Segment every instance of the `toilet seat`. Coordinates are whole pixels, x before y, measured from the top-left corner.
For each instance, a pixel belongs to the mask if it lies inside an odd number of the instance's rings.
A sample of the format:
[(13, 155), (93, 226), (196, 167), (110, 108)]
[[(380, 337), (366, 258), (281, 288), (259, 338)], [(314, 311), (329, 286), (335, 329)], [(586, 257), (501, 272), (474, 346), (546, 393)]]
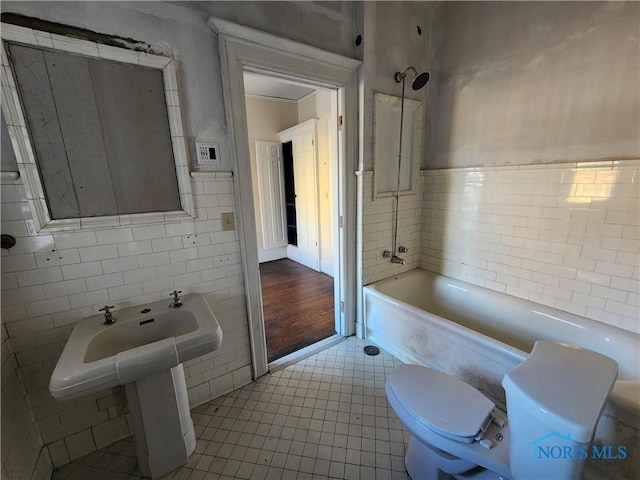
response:
[(388, 379), (387, 388), (395, 397), (410, 417), (430, 430), (447, 438), (464, 443), (471, 443), (475, 440), (480, 440), (483, 433), (492, 420), (495, 404), (477, 390), (459, 379), (430, 368), (416, 365), (401, 365), (394, 370)]

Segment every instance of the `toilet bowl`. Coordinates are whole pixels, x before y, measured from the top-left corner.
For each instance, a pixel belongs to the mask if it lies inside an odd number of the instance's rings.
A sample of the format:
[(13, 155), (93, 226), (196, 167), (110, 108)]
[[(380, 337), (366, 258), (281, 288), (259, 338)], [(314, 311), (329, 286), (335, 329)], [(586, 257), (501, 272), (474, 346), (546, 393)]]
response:
[(390, 404), (411, 435), (405, 458), (405, 465), (412, 480), (439, 480), (448, 474), (460, 479), (579, 479), (584, 467), (585, 457), (607, 398), (617, 377), (617, 363), (604, 355), (577, 347), (554, 342), (537, 341), (528, 359), (505, 375), (502, 383), (506, 393), (508, 416), (483, 394), (461, 380), (430, 368), (416, 365), (402, 365), (392, 372), (386, 383), (386, 393)]

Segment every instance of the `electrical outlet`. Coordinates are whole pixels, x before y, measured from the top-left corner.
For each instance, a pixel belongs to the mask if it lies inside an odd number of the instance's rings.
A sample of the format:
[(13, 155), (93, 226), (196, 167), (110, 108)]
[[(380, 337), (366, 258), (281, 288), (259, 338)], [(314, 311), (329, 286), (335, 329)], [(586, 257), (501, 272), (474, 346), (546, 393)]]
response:
[(196, 142), (196, 153), (197, 163), (200, 165), (219, 165), (221, 164), (219, 148), (219, 144), (210, 142)]
[(221, 214), (222, 224), (222, 230), (225, 231), (230, 231), (235, 230), (235, 222), (234, 217), (232, 212), (226, 212), (228, 213), (223, 213)]

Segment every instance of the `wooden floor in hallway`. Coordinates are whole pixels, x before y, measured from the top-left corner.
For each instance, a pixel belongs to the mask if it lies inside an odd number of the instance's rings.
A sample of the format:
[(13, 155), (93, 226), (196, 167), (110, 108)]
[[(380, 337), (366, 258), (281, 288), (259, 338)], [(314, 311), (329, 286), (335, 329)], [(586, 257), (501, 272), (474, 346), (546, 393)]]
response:
[(268, 361), (273, 361), (335, 334), (333, 279), (326, 274), (315, 271), (289, 259), (283, 259), (260, 264), (260, 274), (261, 278)]

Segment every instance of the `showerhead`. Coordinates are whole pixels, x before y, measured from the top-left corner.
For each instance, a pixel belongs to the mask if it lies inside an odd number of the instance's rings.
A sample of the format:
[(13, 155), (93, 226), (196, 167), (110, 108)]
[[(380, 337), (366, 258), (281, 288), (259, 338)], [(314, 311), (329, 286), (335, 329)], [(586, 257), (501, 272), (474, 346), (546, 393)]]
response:
[(412, 89), (417, 91), (424, 87), (427, 83), (430, 77), (429, 72), (423, 72), (419, 74), (415, 68), (410, 66), (403, 72), (396, 72), (394, 76), (395, 81), (398, 83), (402, 82), (406, 78), (408, 70), (412, 70), (414, 73), (414, 78), (412, 82)]
[(413, 90), (419, 90), (425, 86), (429, 80), (430, 76), (429, 72), (423, 72), (416, 76), (412, 82), (412, 86)]

